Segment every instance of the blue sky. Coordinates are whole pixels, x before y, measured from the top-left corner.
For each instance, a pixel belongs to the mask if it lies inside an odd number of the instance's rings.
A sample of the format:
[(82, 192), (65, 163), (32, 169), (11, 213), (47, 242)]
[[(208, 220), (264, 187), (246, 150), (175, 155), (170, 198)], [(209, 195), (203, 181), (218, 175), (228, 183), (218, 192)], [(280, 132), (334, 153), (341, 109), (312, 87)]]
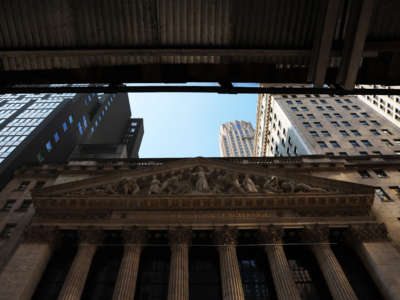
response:
[(255, 126), (257, 103), (257, 94), (247, 94), (233, 95), (205, 93), (139, 93), (135, 94), (129, 94), (132, 116), (144, 119), (144, 135), (139, 154), (140, 158), (159, 157), (194, 157), (198, 156), (209, 157), (220, 157), (218, 143), (219, 127), (222, 123), (234, 120), (250, 121)]

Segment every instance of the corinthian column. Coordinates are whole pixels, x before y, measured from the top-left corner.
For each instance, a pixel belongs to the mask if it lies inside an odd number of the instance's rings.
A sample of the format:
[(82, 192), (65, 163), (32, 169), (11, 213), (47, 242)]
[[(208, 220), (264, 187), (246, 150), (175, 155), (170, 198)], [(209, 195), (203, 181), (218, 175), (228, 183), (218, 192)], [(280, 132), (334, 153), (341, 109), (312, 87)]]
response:
[(53, 252), (54, 247), (57, 240), (56, 229), (52, 227), (38, 226), (31, 226), (26, 230), (23, 240), (8, 263), (2, 270), (0, 274), (0, 300), (7, 300), (12, 299), (27, 300), (31, 298), (45, 270), (49, 260)]
[(316, 225), (312, 226), (306, 226), (303, 235), (304, 242), (312, 243), (310, 247), (316, 258), (334, 300), (356, 300), (358, 299), (345, 274), (335, 256), (329, 244), (329, 227), (326, 225)]
[(223, 298), (225, 300), (244, 300), (244, 293), (242, 284), (241, 279), (236, 250), (236, 243), (237, 231), (232, 228), (224, 227), (224, 228), (216, 230), (214, 234), (219, 254), (220, 267), (221, 271), (221, 275)]
[(80, 241), (76, 255), (65, 280), (61, 291), (58, 298), (60, 300), (79, 300), (81, 296), (91, 264), (94, 255), (98, 244), (102, 241), (103, 237), (103, 232), (99, 230), (85, 230), (79, 232), (79, 239)]
[(389, 240), (387, 236), (387, 231), (384, 224), (368, 223), (363, 224), (357, 224), (351, 225), (347, 233), (348, 241), (354, 248), (385, 299), (396, 300), (400, 300), (400, 255)]
[(179, 228), (179, 229), (170, 230), (168, 234), (169, 241), (171, 249), (171, 259), (169, 280), (168, 295), (168, 300), (189, 300), (189, 264), (188, 249), (191, 242), (192, 232), (188, 229)]
[(287, 259), (282, 246), (282, 237), (283, 231), (281, 228), (274, 226), (270, 226), (261, 228), (258, 233), (260, 243), (271, 244), (264, 247), (267, 254), (277, 296), (279, 300), (301, 300), (298, 290), (292, 276), (292, 272), (288, 264)]
[(143, 242), (145, 242), (147, 233), (146, 231), (139, 229), (134, 228), (123, 231), (123, 235), (125, 243), (124, 248), (124, 252), (119, 271), (113, 295), (113, 300), (132, 300), (134, 299), (136, 284), (137, 280), (140, 257)]

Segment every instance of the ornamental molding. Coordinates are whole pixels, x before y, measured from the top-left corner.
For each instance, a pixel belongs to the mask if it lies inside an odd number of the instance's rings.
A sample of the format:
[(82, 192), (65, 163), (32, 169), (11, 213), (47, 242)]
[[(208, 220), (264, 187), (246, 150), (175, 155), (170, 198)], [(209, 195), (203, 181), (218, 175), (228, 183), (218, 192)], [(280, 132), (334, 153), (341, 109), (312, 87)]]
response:
[(236, 228), (228, 227), (229, 226), (224, 226), (224, 227), (216, 229), (213, 234), (214, 236), (215, 243), (218, 245), (222, 245), (226, 246), (231, 245), (236, 245), (238, 232)]
[(190, 245), (192, 237), (192, 233), (191, 229), (183, 228), (173, 228), (168, 231), (168, 237), (170, 245), (174, 246), (179, 245)]
[(356, 224), (350, 225), (347, 234), (347, 238), (349, 242), (369, 242), (388, 241), (388, 232), (386, 228), (385, 224), (381, 223), (382, 224), (374, 223), (365, 223), (363, 224)]
[(264, 226), (259, 229), (257, 233), (257, 239), (262, 243), (281, 243), (283, 234), (284, 231), (282, 227), (274, 225), (270, 225), (268, 226)]

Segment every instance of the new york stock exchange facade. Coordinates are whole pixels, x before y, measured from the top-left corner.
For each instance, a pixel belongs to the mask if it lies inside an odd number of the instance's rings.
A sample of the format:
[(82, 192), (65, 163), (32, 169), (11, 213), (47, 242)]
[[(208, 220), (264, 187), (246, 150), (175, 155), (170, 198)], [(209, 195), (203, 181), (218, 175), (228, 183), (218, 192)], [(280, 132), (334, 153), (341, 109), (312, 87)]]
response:
[(376, 221), (371, 211), (375, 190), (370, 186), (298, 174), (283, 170), (232, 163), (224, 160), (195, 158), (177, 160), (163, 164), (130, 169), (121, 164), (119, 169), (100, 175), (83, 176), (77, 171), (32, 194), (35, 214), (12, 256), (0, 275), (1, 299), (124, 299), (147, 300), (153, 299), (184, 300), (210, 299), (239, 300), (277, 299), (281, 300), (312, 299), (400, 299), (400, 256), (388, 238), (385, 225)]

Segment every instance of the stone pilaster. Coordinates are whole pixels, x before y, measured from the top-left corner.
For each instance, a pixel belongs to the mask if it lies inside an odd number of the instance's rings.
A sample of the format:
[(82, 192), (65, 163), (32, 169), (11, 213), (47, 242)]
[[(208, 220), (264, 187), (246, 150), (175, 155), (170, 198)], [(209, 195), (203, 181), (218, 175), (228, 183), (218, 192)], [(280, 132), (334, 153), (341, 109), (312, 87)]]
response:
[(52, 254), (57, 234), (55, 227), (35, 226), (30, 226), (25, 232), (22, 243), (18, 247), (11, 259), (0, 274), (0, 300), (18, 299), (23, 300), (30, 299), (35, 291), (36, 287), (39, 282)]
[(76, 255), (65, 280), (62, 288), (58, 298), (60, 300), (79, 300), (83, 291), (88, 273), (90, 268), (93, 257), (97, 248), (97, 244), (101, 243), (103, 239), (103, 232), (100, 230), (84, 230), (79, 232), (79, 237), (80, 241)]
[(168, 236), (171, 249), (171, 259), (169, 280), (168, 295), (168, 300), (189, 300), (189, 262), (188, 249), (191, 242), (192, 233), (190, 229), (178, 228), (169, 231)]
[(368, 223), (363, 224), (355, 224), (350, 226), (347, 235), (347, 239), (350, 245), (353, 246), (371, 276), (375, 282), (385, 299), (394, 300), (400, 300), (400, 254), (393, 246), (387, 237), (387, 231), (384, 224)]
[(282, 244), (283, 229), (275, 226), (268, 226), (260, 229), (258, 233), (259, 241), (265, 244), (270, 244), (265, 246), (265, 250), (267, 254), (277, 296), (279, 300), (301, 300), (299, 292), (293, 279), (292, 272), (289, 266)]
[(142, 244), (146, 241), (147, 233), (145, 230), (140, 229), (136, 228), (131, 228), (133, 229), (124, 230), (123, 235), (125, 243), (124, 248), (124, 252), (115, 286), (113, 296), (113, 300), (133, 300), (134, 298), (139, 266), (141, 250), (142, 250)]
[(312, 226), (306, 226), (302, 235), (305, 242), (310, 243), (310, 247), (316, 258), (329, 288), (331, 294), (334, 300), (356, 300), (358, 299), (345, 274), (334, 254), (329, 244), (329, 227), (326, 225), (314, 225)]
[(218, 250), (219, 254), (221, 274), (223, 300), (244, 300), (244, 293), (241, 279), (236, 250), (236, 243), (237, 231), (232, 228), (224, 227), (215, 231), (214, 235)]

